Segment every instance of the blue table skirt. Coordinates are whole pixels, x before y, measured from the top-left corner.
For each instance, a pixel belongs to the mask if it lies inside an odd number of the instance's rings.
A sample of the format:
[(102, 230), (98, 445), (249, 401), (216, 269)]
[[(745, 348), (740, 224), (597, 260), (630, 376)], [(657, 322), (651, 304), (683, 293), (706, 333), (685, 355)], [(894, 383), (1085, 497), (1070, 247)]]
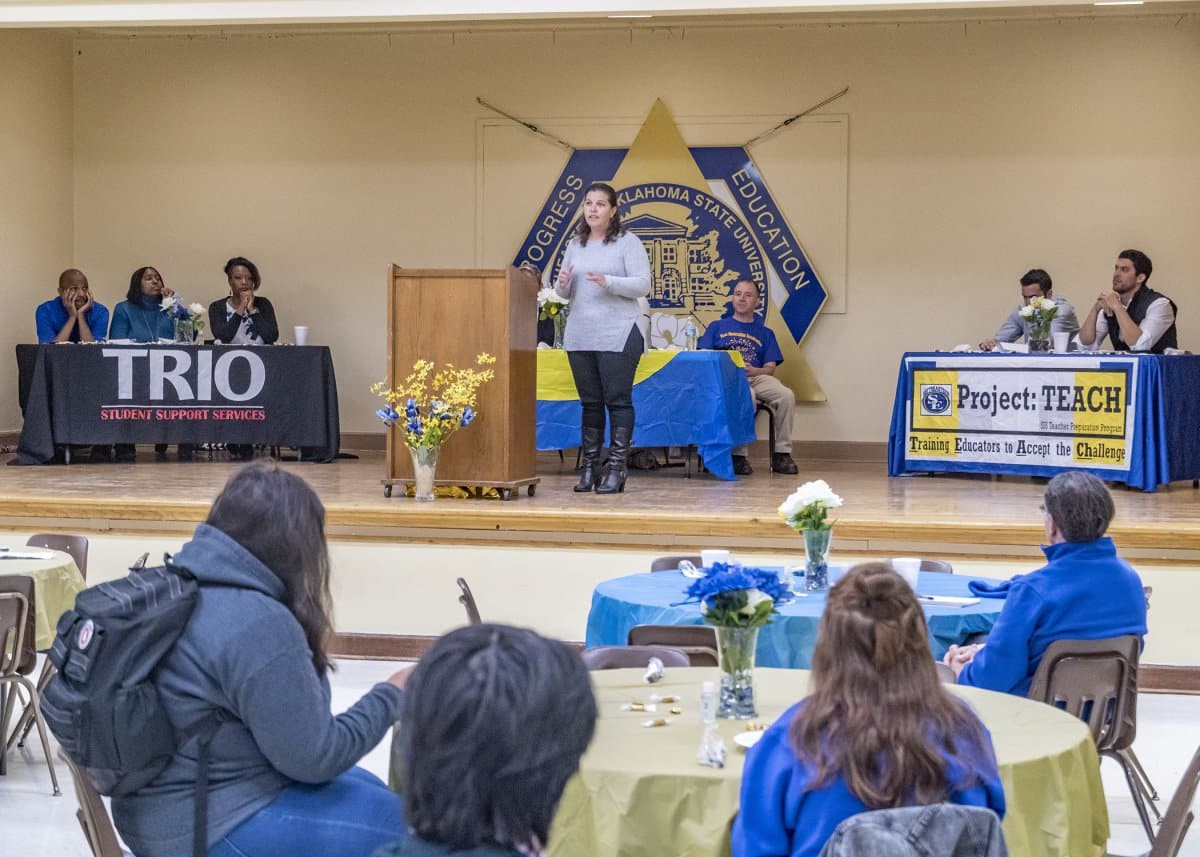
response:
[[(691, 581), (676, 571), (630, 575), (603, 582), (594, 591), (587, 623), (586, 642), (587, 647), (626, 644), (629, 630), (639, 624), (704, 625), (698, 604), (671, 606), (685, 598), (684, 592)], [(809, 669), (820, 618), (826, 603), (826, 593), (814, 593), (783, 605), (773, 622), (760, 630), (757, 651), (757, 666)], [(979, 603), (963, 607), (924, 606), (930, 633), (930, 650), (935, 659), (941, 659), (950, 645), (962, 642), (968, 635), (990, 631), (1004, 603), (1004, 599), (981, 599)], [(921, 573), (918, 586), (918, 595), (970, 596), (967, 583), (974, 578), (964, 575)]]
[[(721, 479), (734, 480), (731, 456), (732, 448), (755, 441), (754, 400), (743, 369), (735, 365), (724, 352), (712, 351), (679, 352), (663, 368), (633, 387), (635, 416), (634, 447), (696, 446), (708, 470)], [(538, 451), (563, 449), (579, 446), (582, 408), (578, 400), (539, 400), (536, 413)]]
[[(1145, 491), (1154, 491), (1160, 485), (1174, 481), (1200, 479), (1200, 356), (1180, 355), (1167, 356), (1123, 353), (1111, 355), (1123, 359), (1134, 358), (1138, 363), (1135, 421), (1128, 472), (1078, 467), (1108, 481), (1121, 481)], [(956, 356), (942, 352), (905, 354), (901, 359), (889, 435), (888, 476), (920, 472), (958, 471), (1054, 477), (1063, 467), (954, 461), (937, 462), (906, 460), (906, 415), (911, 409), (912, 386), (910, 358), (948, 359)], [(1067, 361), (1080, 357), (1094, 356), (1102, 359), (1105, 355), (1080, 352), (1065, 355), (1039, 354), (1035, 356)], [(1013, 358), (1012, 354), (990, 353), (969, 353), (970, 358)]]

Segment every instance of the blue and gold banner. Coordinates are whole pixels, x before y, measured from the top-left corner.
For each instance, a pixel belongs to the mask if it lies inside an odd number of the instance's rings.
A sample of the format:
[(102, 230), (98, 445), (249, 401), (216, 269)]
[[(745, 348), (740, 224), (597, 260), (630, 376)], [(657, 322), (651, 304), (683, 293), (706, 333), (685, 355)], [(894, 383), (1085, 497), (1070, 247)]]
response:
[(759, 169), (745, 149), (737, 146), (687, 147), (662, 102), (657, 102), (629, 149), (590, 149), (574, 151), (561, 171), (512, 263), (537, 265), (547, 283), (557, 274), (565, 247), (577, 228), (584, 189), (597, 180), (614, 185), (624, 225), (641, 239), (650, 258), (652, 275), (649, 344), (654, 349), (683, 345), (685, 328), (695, 320), (702, 327), (731, 313), (730, 294), (741, 279), (756, 283), (761, 299), (757, 314), (776, 331), (787, 365), (785, 370), (801, 400), (824, 400), (824, 395), (808, 369), (799, 347), (829, 296), (815, 269), (771, 194)]
[(1138, 359), (1108, 356), (1014, 357), (947, 355), (934, 358), (906, 356), (904, 459), (909, 462), (949, 469), (974, 469), (952, 465), (1015, 465), (1054, 472), (1067, 468), (1084, 468), (1121, 478), (1128, 474), (1137, 425)]

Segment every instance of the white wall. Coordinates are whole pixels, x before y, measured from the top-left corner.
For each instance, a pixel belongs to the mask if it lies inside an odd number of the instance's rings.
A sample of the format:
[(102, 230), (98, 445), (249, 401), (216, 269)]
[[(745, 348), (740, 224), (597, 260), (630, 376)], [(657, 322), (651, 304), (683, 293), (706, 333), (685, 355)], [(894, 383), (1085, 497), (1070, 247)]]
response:
[[(220, 267), (235, 252), (256, 259), (285, 331), (300, 322), (335, 351), (344, 431), (376, 430), (368, 384), (383, 374), (385, 266), (497, 266), (509, 261), (555, 175), (532, 176), (502, 216), (477, 224), (480, 120), (492, 116), (474, 102), (478, 95), (588, 147), (598, 141), (570, 132), (609, 121), (636, 125), (659, 96), (682, 123), (702, 124), (714, 117), (784, 117), (849, 83), (851, 94), (831, 109), (849, 116), (849, 175), (845, 313), (819, 318), (805, 351), (830, 401), (800, 409), (797, 437), (816, 440), (883, 441), (886, 435), (898, 355), (905, 349), (975, 342), (992, 332), (1017, 299), (1016, 278), (1033, 265), (1050, 270), (1058, 292), (1085, 308), (1108, 280), (1115, 253), (1126, 246), (1141, 247), (1156, 261), (1153, 285), (1182, 302), (1182, 343), (1200, 346), (1186, 306), (1200, 265), (1200, 111), (1200, 22), (1192, 18), (772, 27), (621, 32), (489, 32), (470, 34), (80, 38), (75, 81), (76, 255), (106, 298), (119, 298), (134, 267), (152, 263), (190, 300), (214, 300), (226, 289)], [(803, 188), (768, 172), (766, 179), (786, 193), (784, 212), (803, 205)]]
[(56, 295), (58, 273), (72, 264), (72, 230), (73, 218), (72, 173), (73, 141), (71, 40), (63, 34), (0, 30), (0, 280), (6, 311), (0, 314), (0, 356), (8, 370), (0, 374), (0, 432), (16, 431), (20, 426), (13, 348), (16, 344), (35, 341), (34, 311), (37, 304)]

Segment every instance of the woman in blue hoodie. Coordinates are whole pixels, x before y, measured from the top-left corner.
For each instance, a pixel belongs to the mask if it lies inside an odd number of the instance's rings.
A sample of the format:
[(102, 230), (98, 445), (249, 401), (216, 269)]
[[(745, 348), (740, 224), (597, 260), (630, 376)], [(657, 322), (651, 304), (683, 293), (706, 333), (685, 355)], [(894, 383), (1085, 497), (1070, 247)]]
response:
[[(193, 537), (173, 558), (174, 564), (190, 571), (200, 583), (199, 599), (183, 633), (158, 667), (155, 682), (168, 716), (178, 732), (219, 712), (225, 719), (212, 738), (209, 751), (206, 837), (209, 857), (314, 857), (368, 855), (406, 830), (400, 800), (380, 779), (354, 765), (382, 739), (399, 714), (406, 671), (376, 685), (343, 714), (331, 714), (328, 645), (332, 632), (328, 560), (322, 503), (303, 480), (267, 462), (250, 464), (231, 477)], [(193, 809), (199, 760), (193, 743), (184, 742), (158, 777), (136, 793), (112, 799), (113, 820), (124, 841), (138, 857), (183, 857), (192, 853)]]
[(783, 714), (748, 753), (742, 779), (740, 810), (732, 832), (733, 857), (816, 857), (841, 820), (871, 810), (945, 802), (990, 808), (1003, 818), (1005, 801), (989, 733), (969, 707), (940, 685), (930, 651), (924, 614), (910, 586), (885, 563), (867, 563), (854, 567), (830, 592), (813, 655), (810, 695)]
[[(125, 300), (114, 306), (108, 336), (109, 340), (130, 340), (135, 342), (154, 343), (161, 339), (174, 340), (174, 315), (162, 308), (163, 299), (173, 296), (175, 292), (166, 286), (161, 274), (153, 267), (145, 266), (133, 271)], [(135, 444), (116, 444), (116, 461), (129, 463), (136, 459)], [(194, 444), (178, 444), (178, 456), (180, 461), (192, 461)], [(167, 444), (155, 444), (155, 459), (161, 461), (166, 459)]]

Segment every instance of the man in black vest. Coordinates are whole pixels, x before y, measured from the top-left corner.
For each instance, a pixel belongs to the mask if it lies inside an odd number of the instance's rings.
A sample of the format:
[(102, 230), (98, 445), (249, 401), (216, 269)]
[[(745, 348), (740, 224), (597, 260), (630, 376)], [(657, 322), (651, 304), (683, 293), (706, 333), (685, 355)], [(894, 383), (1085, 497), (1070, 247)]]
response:
[(1176, 316), (1177, 308), (1172, 300), (1148, 287), (1147, 282), (1152, 272), (1152, 261), (1141, 250), (1123, 250), (1117, 259), (1112, 279), (1112, 290), (1101, 294), (1080, 328), (1079, 341), (1088, 350), (1100, 350), (1107, 334), (1113, 350), (1161, 354), (1167, 348), (1177, 348)]

